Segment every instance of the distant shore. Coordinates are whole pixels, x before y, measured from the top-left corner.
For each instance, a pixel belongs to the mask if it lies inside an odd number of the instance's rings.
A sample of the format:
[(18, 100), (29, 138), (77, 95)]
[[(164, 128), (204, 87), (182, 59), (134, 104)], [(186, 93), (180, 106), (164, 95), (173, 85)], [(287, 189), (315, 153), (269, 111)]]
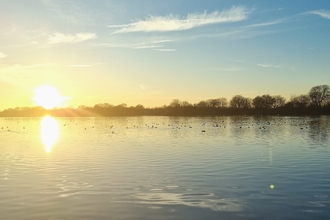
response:
[(98, 106), (90, 107), (50, 109), (50, 110), (40, 107), (19, 107), (11, 109), (7, 109), (0, 112), (0, 117), (42, 117), (46, 115), (50, 115), (56, 117), (110, 117), (133, 116), (220, 116), (243, 115), (269, 115), (292, 116), (298, 116), (309, 115), (313, 116), (318, 115), (330, 115), (330, 105), (319, 107), (312, 106), (306, 107), (295, 107), (291, 105), (282, 106), (282, 107), (268, 109), (264, 108), (244, 108), (222, 107), (209, 107), (187, 106), (179, 106), (177, 107), (167, 106), (155, 108), (145, 108), (140, 106), (136, 107), (127, 107), (119, 105), (121, 106), (109, 106), (105, 107)]
[(291, 116), (314, 115), (330, 115), (330, 86), (326, 85), (319, 85), (311, 88), (308, 94), (296, 96), (292, 96), (288, 102), (284, 97), (278, 95), (272, 96), (268, 94), (257, 96), (253, 99), (239, 95), (233, 96), (229, 103), (225, 97), (214, 99), (210, 99), (193, 104), (186, 101), (175, 99), (167, 106), (165, 105), (161, 107), (147, 108), (140, 104), (128, 107), (125, 103), (115, 106), (108, 103), (100, 103), (90, 107), (83, 105), (76, 108), (64, 108), (46, 109), (40, 106), (34, 107), (19, 107), (6, 109), (0, 112), (0, 117), (41, 117), (45, 115), (50, 115), (56, 117), (94, 117), (98, 116), (102, 117), (125, 116), (219, 116), (242, 115), (274, 115)]

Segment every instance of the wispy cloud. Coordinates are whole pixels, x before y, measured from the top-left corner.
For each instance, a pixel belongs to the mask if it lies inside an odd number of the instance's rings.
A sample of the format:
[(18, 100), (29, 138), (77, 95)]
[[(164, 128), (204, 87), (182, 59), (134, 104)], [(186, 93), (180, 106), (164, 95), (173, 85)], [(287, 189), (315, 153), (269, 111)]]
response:
[(273, 21), (269, 22), (265, 22), (256, 24), (249, 25), (245, 27), (247, 28), (260, 27), (264, 27), (278, 24), (283, 23), (284, 20), (282, 19)]
[(326, 19), (330, 19), (330, 11), (328, 10), (313, 10), (315, 11), (306, 12), (309, 14), (313, 14), (321, 16), (321, 17)]
[(188, 14), (185, 18), (179, 17), (181, 16), (171, 14), (167, 16), (163, 17), (159, 16), (150, 16), (149, 18), (128, 24), (120, 25), (109, 25), (108, 28), (120, 28), (116, 31), (114, 33), (142, 32), (162, 32), (177, 31), (186, 30), (202, 26), (214, 24), (243, 21), (247, 19), (247, 15), (249, 12), (245, 7), (241, 6), (235, 6), (230, 9), (221, 12), (217, 11), (210, 13), (205, 12), (203, 13)]
[(1, 52), (0, 53), (0, 59), (6, 57), (7, 57), (7, 55)]
[(153, 37), (147, 37), (143, 36), (142, 38), (137, 36), (137, 37), (127, 39), (122, 37), (118, 38), (119, 37), (113, 37), (111, 40), (112, 43), (108, 43), (94, 44), (93, 46), (97, 47), (118, 48), (140, 49), (156, 49), (165, 47), (167, 43), (174, 42), (178, 40), (179, 39), (156, 39)]
[(163, 45), (139, 45), (132, 48), (135, 49), (145, 49), (156, 48), (163, 47)]
[(266, 64), (258, 64), (257, 66), (264, 68), (281, 68), (281, 65)]
[(148, 49), (159, 48), (164, 47), (164, 45), (160, 43), (164, 43), (176, 41), (177, 40), (168, 40), (170, 39), (166, 40), (165, 39), (163, 40), (152, 40), (149, 42), (145, 41), (140, 43), (137, 43), (135, 46), (133, 45), (130, 46), (134, 49)]
[(49, 44), (68, 43), (78, 43), (84, 41), (93, 39), (97, 38), (97, 35), (94, 33), (78, 33), (73, 35), (71, 34), (65, 34), (57, 32), (56, 32), (49, 36), (48, 41)]
[(164, 52), (173, 52), (177, 50), (175, 49), (155, 49), (153, 50)]

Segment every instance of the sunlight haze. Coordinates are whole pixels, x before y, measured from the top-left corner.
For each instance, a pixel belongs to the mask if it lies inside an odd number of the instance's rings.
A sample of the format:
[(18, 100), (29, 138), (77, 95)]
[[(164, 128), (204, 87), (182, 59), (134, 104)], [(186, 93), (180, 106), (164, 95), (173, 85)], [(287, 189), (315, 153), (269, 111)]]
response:
[(208, 99), (223, 97), (229, 99), (237, 94), (252, 98), (262, 94), (281, 95), (288, 98), (292, 95), (306, 94), (313, 85), (329, 84), (330, 80), (330, 5), (328, 1), (259, 1), (227, 0), (191, 1), (187, 0), (173, 1), (116, 1), (112, 0), (96, 1), (79, 0), (71, 1), (41, 0), (32, 1), (14, 0), (12, 1), (0, 1), (0, 100), (0, 110), (21, 106), (34, 106), (34, 89), (47, 84), (54, 86), (63, 97), (69, 97), (65, 106), (94, 105), (100, 103), (109, 103), (115, 105), (125, 103), (129, 106), (143, 105), (147, 107), (156, 107), (167, 105), (175, 98), (193, 103)]
[(34, 89), (34, 94), (33, 101), (34, 99), (36, 105), (41, 106), (47, 109), (51, 109), (55, 107), (61, 107), (64, 103), (67, 98), (66, 97), (62, 97), (56, 88), (50, 85), (44, 85)]

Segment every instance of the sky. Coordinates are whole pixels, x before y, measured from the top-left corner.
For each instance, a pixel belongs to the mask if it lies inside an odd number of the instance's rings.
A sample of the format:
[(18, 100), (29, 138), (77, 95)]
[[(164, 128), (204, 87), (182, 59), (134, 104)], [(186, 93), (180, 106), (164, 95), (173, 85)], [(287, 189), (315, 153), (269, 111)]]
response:
[(115, 105), (125, 103), (129, 106), (141, 104), (147, 107), (157, 107), (167, 105), (174, 99), (196, 103), (203, 100), (225, 97), (229, 100), (236, 94), (252, 98), (263, 94), (282, 95), (288, 99), (293, 95), (307, 94), (311, 87), (330, 83), (330, 1), (318, 0), (276, 0), (251, 1), (241, 0), (144, 0), (139, 1), (125, 0), (0, 0), (0, 110), (13, 107), (34, 106), (33, 91), (43, 85), (53, 85), (66, 99), (65, 106), (74, 107), (81, 105), (93, 106), (99, 103), (109, 103)]

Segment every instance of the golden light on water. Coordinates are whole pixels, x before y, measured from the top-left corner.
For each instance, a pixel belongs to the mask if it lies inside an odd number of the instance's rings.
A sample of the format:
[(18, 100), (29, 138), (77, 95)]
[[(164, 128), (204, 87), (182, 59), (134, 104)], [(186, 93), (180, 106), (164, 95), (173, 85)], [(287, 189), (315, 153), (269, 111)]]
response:
[(59, 134), (59, 125), (55, 118), (54, 118), (50, 116), (46, 116), (42, 119), (41, 124), (40, 133), (42, 141), (43, 142), (45, 146), (46, 152), (50, 152), (53, 146), (56, 142), (58, 140)]
[(66, 99), (67, 101), (67, 97), (65, 97), (61, 96), (57, 89), (55, 87), (48, 85), (43, 85), (34, 89), (34, 95), (33, 99), (37, 105), (41, 106), (47, 109), (51, 109), (55, 107), (58, 107), (63, 104)]

